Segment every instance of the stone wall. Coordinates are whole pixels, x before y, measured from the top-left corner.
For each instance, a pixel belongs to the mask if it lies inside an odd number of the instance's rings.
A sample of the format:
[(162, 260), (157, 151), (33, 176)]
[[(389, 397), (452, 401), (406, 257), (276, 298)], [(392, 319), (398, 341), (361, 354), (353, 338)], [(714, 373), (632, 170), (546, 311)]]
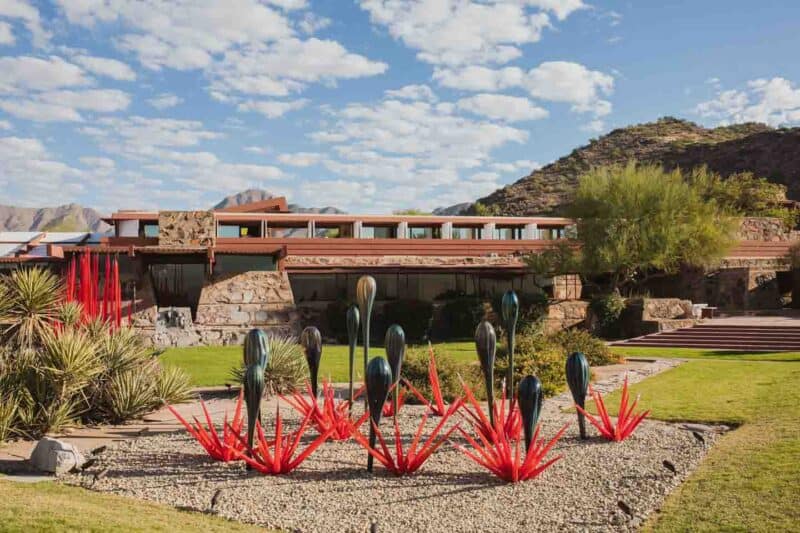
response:
[(134, 323), (150, 340), (153, 345), (162, 346), (221, 345), (241, 344), (248, 331), (254, 328), (260, 328), (272, 333), (292, 335), (298, 335), (299, 314), (295, 308), (293, 296), (287, 273), (278, 271), (260, 272), (255, 271), (207, 279), (202, 290), (195, 319), (192, 319), (189, 309), (176, 308), (181, 317), (180, 324), (168, 326), (163, 319), (165, 310), (152, 305), (140, 310), (134, 317)]
[(585, 301), (573, 300), (575, 301), (564, 301), (551, 303), (548, 308), (548, 313), (544, 323), (544, 328), (547, 333), (555, 332), (574, 327), (584, 325), (588, 314), (589, 302)]
[(552, 298), (556, 300), (576, 300), (580, 299), (582, 290), (582, 284), (580, 276), (575, 274), (570, 274), (568, 275), (554, 276), (552, 282)]
[(780, 219), (772, 217), (744, 217), (741, 221), (738, 236), (739, 240), (756, 241), (764, 241), (771, 242), (786, 241), (795, 238), (792, 231), (787, 230)]
[(160, 211), (159, 216), (159, 246), (213, 246), (215, 239), (215, 220), (212, 211)]
[(621, 318), (620, 330), (623, 338), (637, 337), (642, 335), (692, 326), (697, 323), (692, 314), (692, 304), (690, 300), (675, 298), (641, 298), (628, 300)]
[(375, 267), (401, 266), (418, 267), (447, 267), (470, 266), (501, 267), (509, 266), (516, 267), (526, 266), (521, 256), (474, 256), (470, 257), (452, 256), (315, 256), (295, 256), (289, 255), (284, 260), (284, 268), (290, 269), (294, 267), (362, 267), (366, 268)]

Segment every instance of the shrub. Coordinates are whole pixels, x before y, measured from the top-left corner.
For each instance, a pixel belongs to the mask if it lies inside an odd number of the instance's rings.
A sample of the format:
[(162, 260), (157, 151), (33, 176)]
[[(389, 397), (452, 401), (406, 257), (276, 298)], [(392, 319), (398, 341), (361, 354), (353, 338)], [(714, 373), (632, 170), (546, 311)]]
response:
[(17, 406), (16, 400), (10, 396), (6, 396), (4, 397), (0, 397), (0, 443), (6, 441), (12, 433), (16, 416)]
[(594, 318), (594, 325), (593, 329), (596, 334), (605, 338), (616, 338), (620, 336), (621, 332), (620, 318), (626, 306), (625, 300), (617, 291), (595, 297), (590, 303), (590, 310)]
[[(519, 317), (517, 330), (521, 331), (538, 324), (546, 317), (549, 301), (547, 295), (543, 292), (536, 292), (534, 293), (517, 293), (519, 304)], [(503, 294), (498, 294), (492, 300), (492, 306), (494, 313), (499, 321), (501, 316), (502, 298)], [(502, 328), (502, 323), (497, 323), (495, 327)]]
[(603, 340), (596, 337), (584, 330), (574, 329), (569, 329), (554, 333), (546, 337), (547, 341), (561, 348), (565, 356), (573, 352), (583, 352), (591, 366), (603, 366), (620, 362), (621, 358), (612, 352), (608, 346)]
[[(265, 390), (267, 394), (281, 394), (290, 392), (297, 389), (308, 377), (308, 369), (301, 348), (294, 337), (269, 334), (268, 341), (270, 355), (265, 374)], [(243, 364), (231, 370), (231, 375), (234, 381), (240, 383), (244, 382), (245, 369)]]
[[(462, 362), (436, 348), (434, 348), (442, 395), (445, 401), (450, 402), (463, 395), (462, 380), (470, 386), (479, 399), (485, 398), (485, 390), (479, 364), (476, 356), (474, 363)], [(407, 348), (402, 370), (402, 377), (406, 379), (428, 399), (432, 398), (428, 374), (428, 368), (430, 356), (428, 347), (419, 347)], [(406, 398), (410, 404), (418, 401), (414, 395), (409, 394)]]
[(382, 308), (379, 321), (387, 327), (393, 324), (397, 324), (401, 325), (404, 331), (408, 342), (419, 342), (426, 339), (430, 327), (433, 310), (432, 303), (424, 301), (409, 299), (404, 299), (387, 302)]
[(440, 318), (435, 327), (437, 338), (448, 339), (456, 339), (471, 338), (474, 333), (476, 325), (482, 320), (484, 313), (484, 305), (482, 301), (475, 297), (462, 296), (448, 301), (442, 306)]

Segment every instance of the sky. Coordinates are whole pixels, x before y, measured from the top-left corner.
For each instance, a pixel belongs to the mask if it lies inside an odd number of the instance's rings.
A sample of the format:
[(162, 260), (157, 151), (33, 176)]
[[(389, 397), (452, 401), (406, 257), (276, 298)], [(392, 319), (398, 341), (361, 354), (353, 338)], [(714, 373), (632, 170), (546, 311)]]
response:
[(0, 204), (40, 207), (75, 202), (107, 213), (117, 209), (206, 209), (226, 195), (258, 187), (308, 207), (335, 206), (351, 212), (384, 213), (410, 208), (427, 210), (479, 198), (615, 128), (671, 115), (709, 126), (751, 121), (781, 126), (800, 125), (800, 1), (779, 1), (523, 0), (0, 0)]

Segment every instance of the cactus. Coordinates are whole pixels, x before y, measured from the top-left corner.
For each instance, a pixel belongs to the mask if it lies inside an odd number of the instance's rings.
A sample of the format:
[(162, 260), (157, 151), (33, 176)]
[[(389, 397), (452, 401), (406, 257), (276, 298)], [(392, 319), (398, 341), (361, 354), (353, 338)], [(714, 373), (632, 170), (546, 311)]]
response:
[[(366, 373), (367, 399), (371, 421), (369, 437), (369, 446), (374, 449), (376, 444), (376, 434), (375, 429), (379, 424), (382, 413), (382, 409), (388, 395), (392, 380), (392, 373), (388, 363), (384, 358), (376, 357), (369, 361)], [(371, 472), (373, 468), (373, 456), (369, 453), (368, 460), (367, 470)]]
[(252, 329), (245, 338), (243, 351), (245, 365), (246, 365), (244, 385), (244, 392), (248, 418), (248, 431), (247, 438), (248, 450), (252, 449), (256, 421), (260, 420), (260, 407), (265, 385), (264, 373), (269, 360), (269, 348), (266, 335), (261, 329)]
[(318, 374), (322, 351), (322, 344), (321, 335), (319, 331), (316, 327), (310, 326), (304, 329), (301, 334), (300, 342), (304, 350), (309, 369), (311, 380), (312, 399), (316, 403), (318, 387)]
[[(590, 370), (588, 362), (584, 354), (580, 352), (574, 352), (567, 357), (566, 366), (566, 372), (567, 382), (571, 392), (574, 401), (581, 409), (585, 409), (585, 401), (589, 384), (590, 376)], [(585, 417), (578, 409), (578, 419), (580, 435), (583, 440), (587, 438), (586, 434)]]
[(385, 348), (392, 375), (392, 381), (394, 386), (393, 399), (393, 414), (397, 415), (399, 408), (399, 383), (401, 375), (401, 370), (405, 352), (405, 333), (401, 326), (395, 324), (390, 326), (387, 330), (385, 338)]
[(525, 440), (526, 452), (530, 449), (531, 442), (534, 428), (538, 422), (542, 407), (543, 401), (543, 392), (541, 382), (536, 376), (528, 375), (520, 381), (518, 389), (518, 403), (521, 414)]
[(359, 308), (355, 305), (349, 305), (347, 312), (347, 326), (349, 350), (349, 404), (351, 409), (354, 402), (354, 367), (355, 353), (357, 344), (360, 319)]
[(515, 292), (511, 290), (505, 293), (502, 299), (501, 310), (503, 325), (506, 331), (507, 338), (508, 358), (508, 366), (506, 380), (506, 393), (509, 398), (513, 398), (514, 357), (516, 328), (519, 315), (519, 301)]
[(370, 328), (371, 316), (376, 294), (377, 287), (375, 279), (371, 276), (363, 276), (358, 279), (356, 290), (356, 297), (361, 317), (363, 321), (362, 334), (363, 332), (363, 350), (364, 374), (366, 380), (366, 374), (369, 355)]
[(494, 427), (494, 367), (496, 351), (496, 334), (494, 329), (488, 321), (483, 321), (476, 327), (475, 337), (476, 349), (484, 376), (484, 380), (486, 389), (489, 414), (491, 426)]

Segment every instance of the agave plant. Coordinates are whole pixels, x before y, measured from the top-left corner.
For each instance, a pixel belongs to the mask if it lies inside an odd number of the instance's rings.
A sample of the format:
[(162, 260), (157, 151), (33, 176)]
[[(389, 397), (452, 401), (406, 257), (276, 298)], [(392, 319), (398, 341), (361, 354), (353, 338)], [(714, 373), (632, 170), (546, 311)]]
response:
[(203, 410), (207, 426), (199, 422), (195, 416), (193, 425), (189, 423), (170, 405), (166, 405), (172, 413), (182, 424), (190, 435), (194, 437), (212, 459), (224, 462), (238, 460), (245, 447), (245, 439), (242, 433), (244, 426), (244, 422), (242, 410), (243, 404), (243, 391), (240, 391), (235, 408), (233, 418), (229, 424), (227, 411), (224, 416), (223, 431), (221, 438), (213, 423), (205, 404), (201, 399), (200, 403)]
[(615, 425), (610, 419), (601, 394), (590, 387), (590, 393), (595, 403), (600, 419), (599, 421), (582, 407), (576, 404), (576, 409), (585, 416), (604, 438), (611, 441), (620, 442), (629, 437), (643, 420), (649, 415), (650, 410), (640, 413), (633, 413), (639, 401), (639, 397), (629, 406), (628, 378), (626, 374), (622, 390), (617, 420)]
[(418, 398), (420, 402), (427, 406), (431, 413), (435, 416), (443, 416), (446, 411), (446, 407), (443, 399), (437, 366), (436, 365), (435, 354), (432, 346), (429, 341), (429, 350), (430, 356), (428, 370), (428, 376), (433, 398), (432, 401), (427, 400), (417, 388), (408, 380), (404, 379), (403, 382), (408, 389)]
[(301, 452), (296, 454), (302, 437), (309, 430), (311, 423), (311, 415), (309, 414), (304, 417), (299, 427), (295, 432), (284, 434), (283, 429), (283, 423), (278, 405), (276, 413), (274, 436), (273, 440), (267, 440), (260, 422), (256, 422), (256, 447), (248, 446), (250, 457), (244, 451), (234, 451), (235, 456), (245, 461), (249, 467), (265, 475), (280, 475), (287, 474), (294, 470), (328, 439), (334, 430), (333, 428), (320, 435)]
[(459, 426), (455, 425), (439, 437), (447, 420), (460, 408), (462, 400), (457, 398), (449, 407), (433, 430), (420, 446), (423, 431), (428, 419), (428, 412), (423, 416), (409, 447), (404, 451), (398, 420), (394, 418), (394, 432), (396, 457), (392, 455), (391, 451), (377, 425), (373, 422), (373, 430), (380, 444), (380, 449), (376, 449), (375, 445), (369, 443), (367, 439), (356, 427), (352, 428), (352, 437), (388, 470), (397, 476), (408, 475), (412, 474), (419, 470), (429, 457), (442, 446)]
[(520, 438), (510, 439), (503, 435), (495, 441), (490, 441), (483, 435), (479, 433), (479, 443), (459, 426), (458, 430), (473, 449), (472, 452), (458, 445), (455, 446), (472, 460), (485, 468), (504, 481), (514, 483), (534, 478), (564, 456), (559, 455), (544, 462), (546, 456), (552, 448), (563, 435), (569, 425), (564, 425), (549, 442), (545, 443), (545, 439), (539, 439), (540, 426), (536, 427), (531, 444), (526, 453), (521, 454), (520, 445)]
[[(280, 397), (291, 406), (303, 417), (310, 416), (319, 433), (323, 434), (334, 428), (330, 436), (332, 440), (343, 441), (350, 438), (352, 426), (360, 427), (369, 416), (368, 412), (364, 413), (361, 418), (353, 421), (351, 417), (351, 403), (348, 399), (336, 402), (334, 389), (327, 381), (323, 380), (322, 394), (323, 400), (321, 409), (318, 405), (310, 384), (307, 384), (308, 393), (306, 396), (296, 391), (290, 396)], [(355, 401), (364, 391), (366, 387), (362, 387), (354, 396)]]
[(10, 396), (0, 396), (0, 443), (6, 441), (13, 431), (15, 417), (16, 419), (18, 405), (16, 399)]
[[(298, 345), (296, 337), (285, 335), (267, 334), (267, 344), (270, 355), (264, 371), (265, 392), (270, 395), (276, 395), (289, 393), (303, 386), (304, 381), (308, 375), (301, 347)], [(230, 374), (233, 381), (244, 384), (245, 367), (243, 364), (231, 370)]]

